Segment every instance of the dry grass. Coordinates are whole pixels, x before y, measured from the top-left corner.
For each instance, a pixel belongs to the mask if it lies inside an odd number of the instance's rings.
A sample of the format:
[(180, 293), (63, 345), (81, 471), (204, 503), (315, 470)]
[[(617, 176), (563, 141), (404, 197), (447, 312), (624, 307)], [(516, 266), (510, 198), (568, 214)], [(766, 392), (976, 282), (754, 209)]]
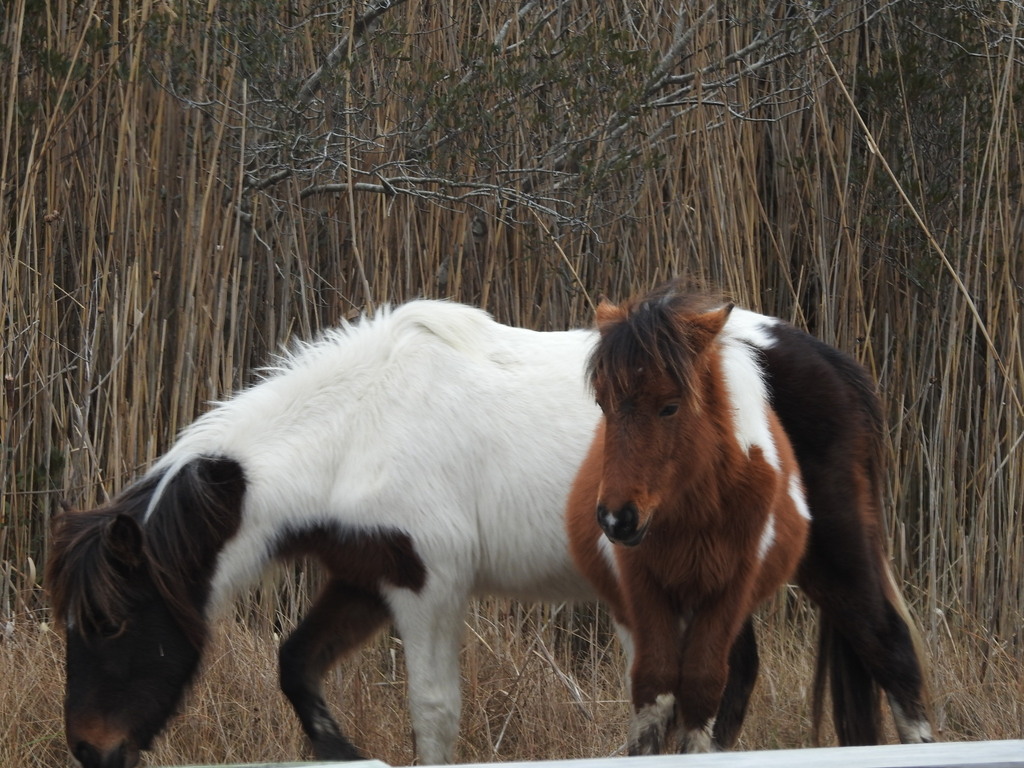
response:
[[(506, 1), (397, 3), (324, 73), (319, 98), (294, 101), (312, 72), (335, 53), (359, 11), (346, 1), (218, 0), (210, 3), (16, 0), (3, 4), (0, 45), (0, 621), (17, 627), (0, 645), (6, 683), (0, 690), (0, 763), (59, 763), (59, 646), (34, 628), (47, 616), (39, 581), (51, 514), (60, 496), (88, 506), (115, 492), (155, 458), (209, 400), (236, 389), (281, 344), (386, 301), (443, 295), (489, 308), (502, 321), (548, 330), (587, 323), (597, 293), (619, 298), (683, 271), (717, 284), (742, 303), (790, 319), (865, 362), (879, 382), (888, 416), (890, 534), (894, 558), (931, 648), (939, 724), (948, 738), (1022, 736), (1020, 664), (1024, 621), (1024, 345), (1021, 326), (1024, 224), (1020, 3), (870, 3), (842, 0), (813, 29), (767, 0), (684, 7), (681, 26), (673, 5), (566, 1), (553, 13)], [(471, 619), (465, 661), (467, 707), (461, 756), (474, 759), (602, 754), (616, 749), (622, 713), (614, 651), (584, 623), (573, 643), (544, 623), (545, 611), (487, 604)], [(157, 760), (294, 757), (302, 746), (274, 686), (270, 629), (277, 612), (293, 619), (306, 597), (301, 579), (247, 608), (252, 633), (231, 633)], [(363, 653), (340, 682), (350, 727), (371, 753), (400, 764), (410, 757), (400, 655), (387, 638)], [(806, 740), (807, 627), (773, 610), (765, 619), (766, 664), (757, 706), (786, 717), (753, 718), (744, 746), (793, 746)], [(690, 35), (670, 73), (701, 75), (684, 83), (672, 105), (652, 103), (668, 93), (649, 78), (680, 28)], [(788, 23), (790, 53), (752, 72), (747, 67), (780, 51), (768, 45), (738, 63), (727, 56)], [(392, 195), (373, 189), (402, 174), (429, 177)], [(579, 681), (584, 703), (572, 699), (559, 670)], [(637, 89), (641, 82), (655, 88), (648, 104)], [(293, 107), (271, 113), (274, 98)]]
[[(510, 602), (489, 601), (475, 607), (468, 620), (462, 658), (464, 707), (457, 759), (468, 762), (579, 758), (622, 753), (629, 714), (617, 641), (591, 621), (574, 619), (568, 609), (526, 608)], [(198, 682), (148, 760), (156, 765), (289, 761), (310, 756), (297, 721), (276, 685), (276, 640), (263, 632), (236, 622), (217, 631)], [(1004, 647), (978, 647), (979, 635), (967, 646), (949, 636), (935, 642), (932, 675), (940, 737), (946, 740), (1018, 739), (1024, 730), (1024, 678), (1018, 658)], [(1, 723), (0, 760), (4, 765), (51, 766), (65, 761), (60, 710), (62, 642), (53, 634), (26, 620), (12, 637), (0, 643), (0, 666), (17, 673), (17, 684), (0, 688)], [(405, 673), (399, 639), (385, 633), (329, 676), (326, 695), (346, 732), (370, 755), (392, 765), (407, 765), (413, 760), (411, 732), (405, 701)], [(763, 667), (738, 749), (772, 749), (810, 746), (810, 681), (813, 669), (813, 627), (801, 610), (796, 620), (774, 621), (771, 610), (759, 623)]]

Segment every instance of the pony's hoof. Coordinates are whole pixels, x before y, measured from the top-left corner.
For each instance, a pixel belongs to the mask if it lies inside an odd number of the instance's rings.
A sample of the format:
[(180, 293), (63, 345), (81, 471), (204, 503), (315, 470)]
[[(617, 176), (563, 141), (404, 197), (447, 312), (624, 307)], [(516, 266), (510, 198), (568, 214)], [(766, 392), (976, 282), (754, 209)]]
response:
[(714, 741), (712, 735), (712, 728), (708, 725), (707, 727), (690, 730), (686, 728), (682, 730), (679, 737), (679, 752), (686, 754), (708, 753), (713, 752), (720, 751)]
[(337, 735), (320, 739), (314, 746), (314, 753), (317, 760), (332, 761), (354, 761), (368, 759), (356, 747), (343, 736)]

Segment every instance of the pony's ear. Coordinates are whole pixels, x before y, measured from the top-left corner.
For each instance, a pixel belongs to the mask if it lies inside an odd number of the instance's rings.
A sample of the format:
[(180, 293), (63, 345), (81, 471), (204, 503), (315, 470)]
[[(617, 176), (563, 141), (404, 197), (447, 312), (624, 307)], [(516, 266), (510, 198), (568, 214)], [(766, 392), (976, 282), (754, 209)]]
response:
[(723, 329), (734, 307), (733, 303), (729, 303), (720, 308), (699, 314), (691, 318), (692, 325), (698, 332), (700, 339), (700, 348), (702, 349), (714, 339)]
[(596, 308), (595, 313), (596, 324), (599, 329), (603, 329), (608, 325), (619, 321), (623, 318), (625, 313), (622, 308), (612, 303), (602, 295)]
[(123, 514), (118, 514), (107, 523), (103, 535), (104, 547), (113, 560), (129, 569), (133, 569), (139, 566), (143, 560), (143, 532), (138, 523), (132, 518)]
[(58, 507), (51, 516), (49, 523), (51, 530), (55, 533), (63, 526), (67, 523), (68, 518), (78, 512), (77, 508), (67, 499), (62, 498), (57, 502)]

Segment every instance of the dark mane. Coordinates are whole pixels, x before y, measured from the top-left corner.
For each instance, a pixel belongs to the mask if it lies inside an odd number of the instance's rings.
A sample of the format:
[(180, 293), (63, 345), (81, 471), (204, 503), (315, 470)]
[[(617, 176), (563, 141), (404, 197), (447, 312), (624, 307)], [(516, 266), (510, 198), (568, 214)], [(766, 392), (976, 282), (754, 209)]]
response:
[(69, 622), (91, 630), (118, 626), (127, 619), (131, 606), (146, 595), (147, 581), (132, 575), (124, 562), (110, 552), (106, 542), (107, 531), (121, 515), (130, 518), (144, 531), (137, 560), (153, 586), (171, 609), (183, 630), (199, 645), (205, 636), (205, 621), (202, 614), (217, 551), (238, 528), (245, 480), (241, 467), (233, 460), (217, 458), (197, 458), (184, 465), (167, 484), (148, 521), (143, 520), (154, 492), (163, 477), (163, 472), (152, 473), (125, 489), (108, 504), (95, 510), (65, 512), (56, 519), (45, 579), (57, 622)]
[(671, 283), (640, 299), (633, 299), (620, 305), (620, 314), (610, 321), (599, 323), (601, 338), (588, 363), (588, 375), (592, 383), (599, 377), (605, 379), (613, 391), (626, 398), (636, 390), (645, 370), (654, 369), (667, 375), (682, 388), (686, 387), (693, 374), (692, 365), (697, 352), (684, 318), (709, 311), (721, 306), (722, 302), (716, 297), (705, 294), (679, 291), (677, 284)]
[(112, 558), (107, 556), (104, 547), (104, 534), (117, 515), (125, 515), (140, 521), (154, 488), (162, 476), (158, 474), (143, 479), (128, 487), (112, 502), (94, 510), (66, 510), (54, 520), (50, 555), (46, 568), (45, 579), (56, 621), (96, 628), (106, 622), (117, 624), (124, 620), (123, 610), (134, 595), (133, 582), (127, 578)]

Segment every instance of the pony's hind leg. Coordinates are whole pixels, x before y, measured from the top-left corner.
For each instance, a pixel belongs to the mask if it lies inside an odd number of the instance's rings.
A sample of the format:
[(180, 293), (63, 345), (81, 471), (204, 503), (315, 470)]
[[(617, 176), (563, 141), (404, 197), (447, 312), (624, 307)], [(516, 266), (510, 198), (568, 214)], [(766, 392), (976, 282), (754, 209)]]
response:
[(868, 553), (860, 553), (867, 562), (859, 580), (838, 578), (818, 558), (808, 560), (819, 566), (802, 581), (822, 612), (819, 664), (829, 667), (835, 728), (842, 746), (879, 742), (877, 694), (876, 684), (885, 691), (890, 703), (900, 741), (906, 743), (930, 742), (934, 740), (926, 708), (922, 667), (909, 618), (886, 595), (882, 580), (888, 577), (884, 563), (872, 563)]
[(757, 641), (753, 625), (753, 619), (748, 617), (734, 643), (730, 652), (728, 679), (713, 729), (713, 741), (716, 748), (729, 749), (735, 745), (745, 718), (748, 705), (759, 671), (759, 658)]
[(919, 647), (914, 634), (916, 630), (908, 613), (902, 612), (885, 595), (876, 644), (867, 645), (868, 653), (876, 649), (880, 652), (865, 659), (865, 663), (885, 692), (890, 705), (899, 739), (903, 743), (929, 743), (935, 741), (925, 701), (925, 687)]
[(324, 588), (309, 612), (281, 646), (279, 653), (280, 686), (292, 705), (311, 743), (315, 756), (323, 760), (348, 760), (361, 759), (362, 755), (344, 735), (324, 701), (321, 681), (327, 670), (344, 654), (359, 647), (387, 621), (389, 614), (381, 595), (333, 578)]

